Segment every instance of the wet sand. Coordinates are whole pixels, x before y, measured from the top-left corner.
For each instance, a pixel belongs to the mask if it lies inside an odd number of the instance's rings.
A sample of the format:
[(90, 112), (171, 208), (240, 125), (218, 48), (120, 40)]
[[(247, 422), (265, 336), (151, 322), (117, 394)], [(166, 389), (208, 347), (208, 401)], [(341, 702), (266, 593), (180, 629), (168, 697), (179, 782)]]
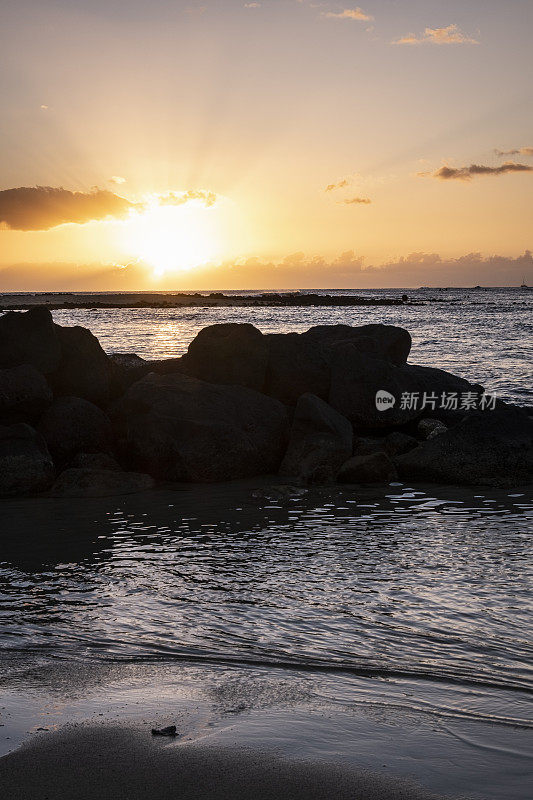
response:
[(437, 797), (404, 782), (338, 765), (306, 761), (292, 761), (257, 751), (176, 743), (156, 738), (132, 728), (85, 726), (68, 726), (58, 732), (44, 735), (0, 760), (0, 782), (4, 795), (12, 800), (64, 800), (100, 800), (110, 798), (114, 800), (143, 800), (147, 798), (191, 800), (282, 800), (362, 799), (367, 800), (426, 800)]

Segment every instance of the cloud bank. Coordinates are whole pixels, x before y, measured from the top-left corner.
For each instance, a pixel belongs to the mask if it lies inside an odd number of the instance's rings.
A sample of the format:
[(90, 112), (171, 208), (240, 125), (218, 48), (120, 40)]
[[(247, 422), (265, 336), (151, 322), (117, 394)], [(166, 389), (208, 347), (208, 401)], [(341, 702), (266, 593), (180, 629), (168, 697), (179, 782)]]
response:
[(477, 176), (484, 175), (501, 175), (509, 173), (533, 172), (533, 166), (512, 162), (507, 162), (496, 167), (474, 164), (464, 167), (456, 168), (444, 166), (432, 173), (419, 173), (422, 177), (429, 174), (433, 177), (443, 180), (457, 180), (468, 181)]
[(130, 291), (146, 289), (178, 290), (271, 289), (287, 290), (321, 288), (404, 288), (426, 286), (519, 286), (525, 276), (528, 283), (533, 279), (533, 256), (528, 250), (516, 258), (494, 255), (485, 256), (475, 251), (456, 258), (445, 258), (435, 253), (415, 252), (399, 259), (377, 266), (365, 266), (364, 258), (349, 250), (330, 260), (297, 252), (275, 261), (253, 258), (219, 264), (212, 264), (186, 273), (170, 274), (154, 287), (153, 270), (140, 263), (124, 265), (28, 264), (21, 264), (0, 269), (0, 291)]
[(452, 24), (441, 28), (432, 28), (426, 27), (423, 33), (420, 34), (410, 33), (403, 37), (393, 40), (392, 44), (415, 45), (428, 43), (437, 45), (454, 44), (478, 44), (479, 41), (461, 31), (457, 24)]

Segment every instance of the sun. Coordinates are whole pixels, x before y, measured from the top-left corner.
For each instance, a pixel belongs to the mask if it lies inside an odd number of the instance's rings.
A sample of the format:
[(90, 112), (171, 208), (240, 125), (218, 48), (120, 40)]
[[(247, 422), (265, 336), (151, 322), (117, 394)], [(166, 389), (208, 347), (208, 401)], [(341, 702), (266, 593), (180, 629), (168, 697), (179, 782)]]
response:
[(176, 205), (164, 205), (155, 200), (148, 205), (142, 212), (133, 214), (124, 225), (123, 242), (129, 253), (152, 267), (154, 277), (161, 277), (168, 273), (185, 271), (193, 269), (216, 258), (219, 252), (219, 238), (213, 209), (194, 201)]

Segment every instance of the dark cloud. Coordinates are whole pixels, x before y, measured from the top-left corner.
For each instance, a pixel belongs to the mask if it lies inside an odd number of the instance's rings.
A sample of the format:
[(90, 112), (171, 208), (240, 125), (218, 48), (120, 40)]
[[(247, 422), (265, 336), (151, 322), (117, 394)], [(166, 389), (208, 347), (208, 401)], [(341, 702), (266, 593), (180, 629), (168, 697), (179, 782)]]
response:
[(119, 218), (124, 217), (137, 206), (126, 199), (108, 191), (97, 189), (90, 192), (74, 192), (61, 188), (38, 186), (16, 188), (0, 191), (0, 224), (4, 223), (9, 228), (17, 230), (46, 230), (64, 223), (84, 223), (109, 217)]
[(348, 186), (349, 181), (347, 179), (343, 179), (337, 183), (329, 184), (325, 189), (326, 192), (332, 191), (338, 189)]
[(432, 177), (444, 180), (453, 180), (453, 179), (466, 181), (480, 175), (500, 175), (508, 173), (529, 172), (533, 172), (533, 166), (512, 162), (507, 162), (496, 167), (474, 164), (464, 167), (456, 168), (444, 166), (432, 173), (418, 173), (423, 176), (430, 174)]
[(372, 202), (370, 198), (356, 197), (348, 198), (337, 202), (344, 204), (350, 205), (355, 204), (369, 204)]
[(495, 149), (495, 154), (499, 156), (518, 155), (533, 156), (533, 147), (525, 146), (524, 147), (507, 150), (503, 150)]

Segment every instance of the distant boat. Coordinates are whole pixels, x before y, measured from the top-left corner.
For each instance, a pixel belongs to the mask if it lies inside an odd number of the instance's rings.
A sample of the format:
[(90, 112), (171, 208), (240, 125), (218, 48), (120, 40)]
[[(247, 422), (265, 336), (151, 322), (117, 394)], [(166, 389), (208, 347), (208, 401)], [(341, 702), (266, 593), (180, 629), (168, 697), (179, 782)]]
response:
[(522, 289), (532, 289), (533, 287), (528, 286), (525, 282), (525, 275), (523, 278), (523, 281), (520, 287)]

